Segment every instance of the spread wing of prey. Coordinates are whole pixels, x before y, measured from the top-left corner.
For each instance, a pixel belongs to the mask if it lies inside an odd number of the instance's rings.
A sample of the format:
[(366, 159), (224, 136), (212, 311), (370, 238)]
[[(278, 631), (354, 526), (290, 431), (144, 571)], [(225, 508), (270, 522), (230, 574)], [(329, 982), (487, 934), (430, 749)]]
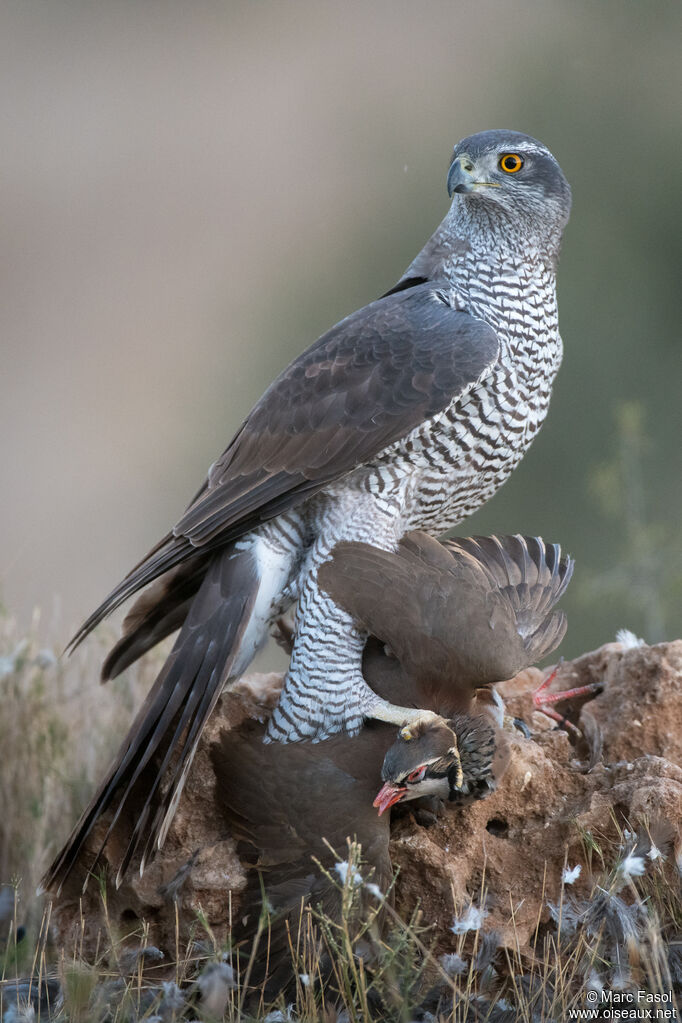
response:
[(573, 558), (562, 556), (560, 547), (536, 537), (513, 536), (456, 538), (439, 541), (423, 532), (406, 533), (395, 551), (385, 551), (360, 542), (340, 542), (318, 572), (319, 583), (335, 602), (346, 609), (363, 628), (387, 644), (410, 676), (431, 685), (428, 697), (443, 703), (443, 693), (468, 692), (475, 687), (508, 678), (554, 651), (564, 636), (567, 624), (563, 611), (553, 610), (569, 584), (573, 571)]
[(334, 480), (368, 462), (448, 406), (488, 373), (499, 357), (499, 338), (488, 324), (450, 306), (446, 289), (428, 281), (386, 296), (343, 319), (289, 365), (261, 397), (219, 460), (212, 467), (206, 482), (177, 524), (112, 592), (82, 626), (70, 644), (75, 646), (109, 613), (138, 590), (172, 568), (231, 541), (265, 521), (302, 502)]

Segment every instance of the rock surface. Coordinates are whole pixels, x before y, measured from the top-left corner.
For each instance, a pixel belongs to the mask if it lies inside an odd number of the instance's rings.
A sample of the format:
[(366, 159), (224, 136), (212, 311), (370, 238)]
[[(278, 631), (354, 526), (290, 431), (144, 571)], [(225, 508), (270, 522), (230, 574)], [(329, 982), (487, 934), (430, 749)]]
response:
[[(611, 643), (562, 666), (551, 688), (556, 691), (594, 681), (603, 683), (603, 691), (583, 704), (575, 720), (590, 739), (589, 747), (573, 746), (568, 734), (535, 710), (531, 695), (544, 673), (532, 668), (499, 687), (510, 713), (526, 721), (532, 736), (510, 735), (510, 763), (495, 794), (466, 808), (447, 808), (427, 827), (407, 804), (394, 819), (391, 841), (392, 863), (400, 869), (396, 886), (396, 907), (403, 917), (420, 905), (438, 952), (456, 951), (459, 933), (483, 920), (483, 930), (497, 930), (503, 943), (530, 955), (537, 932), (549, 921), (548, 901), (559, 902), (564, 868), (583, 868), (571, 891), (577, 896), (588, 895), (592, 885), (584, 838), (587, 831), (602, 840), (617, 839), (618, 829), (667, 826), (678, 864), (682, 866), (682, 640), (652, 647)], [(109, 885), (106, 923), (97, 884), (90, 884), (81, 907), (79, 890), (67, 889), (53, 908), (53, 920), (65, 947), (82, 946), (85, 957), (95, 955), (99, 933), (111, 928), (119, 938), (138, 929), (142, 920), (149, 924), (149, 941), (174, 955), (177, 919), (181, 946), (192, 936), (206, 938), (205, 923), (219, 943), (228, 938), (230, 919), (236, 919), (246, 874), (231, 836), (221, 832), (216, 820), (210, 749), (220, 731), (239, 728), (248, 717), (267, 714), (277, 696), (279, 676), (245, 678), (223, 696), (204, 736), (164, 849), (141, 877), (134, 875), (116, 891)]]
[[(182, 947), (198, 930), (198, 938), (206, 938), (206, 928), (198, 923), (204, 919), (221, 943), (229, 933), (230, 915), (238, 904), (238, 893), (244, 888), (246, 876), (231, 836), (216, 828), (215, 781), (210, 758), (210, 748), (221, 732), (239, 728), (247, 719), (266, 717), (275, 705), (281, 686), (281, 676), (273, 674), (241, 678), (221, 699), (205, 729), (176, 814), (162, 851), (141, 876), (131, 868), (118, 889), (109, 882), (105, 915), (99, 884), (91, 877), (85, 891), (71, 879), (54, 905), (52, 918), (61, 945), (68, 950), (77, 949), (87, 959), (94, 959), (105, 935), (112, 931), (115, 941), (124, 941), (130, 933), (138, 942), (142, 923), (149, 924), (149, 941), (173, 956), (177, 939)], [(113, 832), (101, 865), (115, 876), (110, 864), (119, 862), (124, 849), (122, 838), (131, 831), (130, 822), (122, 821), (122, 826)], [(100, 822), (89, 844), (94, 852), (104, 838), (107, 820)]]

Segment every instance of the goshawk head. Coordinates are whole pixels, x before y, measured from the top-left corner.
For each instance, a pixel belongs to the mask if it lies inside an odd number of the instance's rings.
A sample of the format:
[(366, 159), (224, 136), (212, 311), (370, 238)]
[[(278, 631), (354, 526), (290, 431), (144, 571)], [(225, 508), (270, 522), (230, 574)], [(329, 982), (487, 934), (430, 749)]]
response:
[(466, 219), (494, 224), (496, 217), (506, 222), (525, 221), (533, 233), (559, 238), (569, 217), (571, 205), (571, 190), (558, 163), (550, 151), (541, 142), (523, 133), (507, 130), (489, 130), (464, 138), (455, 146), (447, 178), (448, 193), (453, 199), (454, 212)]

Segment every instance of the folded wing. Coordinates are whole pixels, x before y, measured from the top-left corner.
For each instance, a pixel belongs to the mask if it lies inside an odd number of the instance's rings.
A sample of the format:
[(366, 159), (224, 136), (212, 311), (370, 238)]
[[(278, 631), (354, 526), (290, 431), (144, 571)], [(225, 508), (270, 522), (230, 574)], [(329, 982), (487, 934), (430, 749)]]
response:
[[(179, 522), (109, 595), (77, 632), (70, 646), (75, 646), (108, 614), (138, 590), (176, 566), (223, 545), (308, 498), (323, 487), (376, 457), (465, 393), (490, 370), (499, 356), (499, 341), (491, 326), (451, 307), (446, 292), (428, 282), (382, 298), (341, 321), (296, 359), (265, 392), (219, 460), (212, 466), (207, 480)], [(200, 575), (189, 571), (182, 576), (198, 589)], [(165, 614), (164, 627), (176, 620)], [(188, 598), (185, 590), (179, 604)]]

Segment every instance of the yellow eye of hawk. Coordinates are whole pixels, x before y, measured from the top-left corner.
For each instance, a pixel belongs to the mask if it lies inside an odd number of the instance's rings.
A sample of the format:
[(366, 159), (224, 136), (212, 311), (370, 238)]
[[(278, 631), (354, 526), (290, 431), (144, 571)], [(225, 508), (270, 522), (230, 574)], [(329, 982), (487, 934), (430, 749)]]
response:
[(524, 166), (524, 160), (520, 155), (513, 153), (507, 153), (500, 158), (499, 165), (502, 170), (511, 174), (518, 172)]

